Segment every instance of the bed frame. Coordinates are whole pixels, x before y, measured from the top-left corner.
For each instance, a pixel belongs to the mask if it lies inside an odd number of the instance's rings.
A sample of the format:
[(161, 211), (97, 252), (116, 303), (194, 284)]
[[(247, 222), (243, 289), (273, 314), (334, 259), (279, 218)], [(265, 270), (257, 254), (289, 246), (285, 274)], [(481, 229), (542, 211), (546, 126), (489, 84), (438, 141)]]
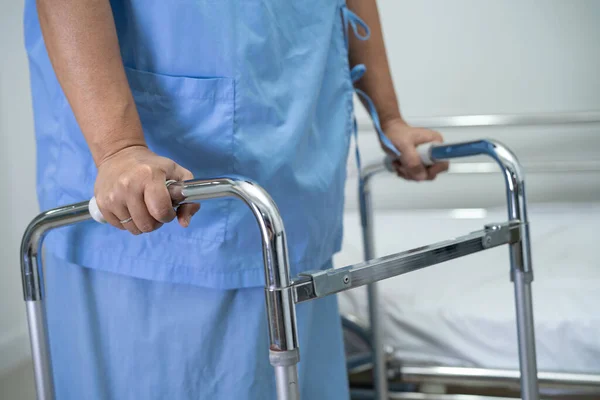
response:
[[(586, 390), (600, 393), (600, 375), (547, 372), (537, 373), (534, 342), (524, 348), (523, 343), (534, 340), (533, 327), (527, 327), (532, 320), (530, 287), (533, 277), (530, 254), (520, 261), (511, 248), (511, 279), (515, 286), (515, 294), (519, 343), (520, 370), (499, 370), (480, 368), (465, 368), (438, 366), (406, 365), (384, 350), (382, 324), (377, 283), (367, 285), (367, 296), (370, 330), (361, 325), (354, 316), (345, 316), (344, 328), (369, 338), (369, 345), (372, 349), (372, 357), (356, 358), (349, 369), (352, 373), (372, 367), (374, 391), (355, 390), (353, 399), (369, 398), (379, 400), (400, 398), (405, 399), (477, 399), (485, 397), (457, 397), (452, 395), (428, 397), (427, 393), (392, 393), (388, 388), (388, 376), (400, 377), (402, 382), (422, 385), (476, 387), (488, 386), (516, 389), (521, 385), (521, 395), (523, 399), (531, 399), (531, 393), (538, 393), (537, 383), (543, 387), (570, 390)], [(600, 123), (600, 111), (562, 114), (494, 115), (443, 117), (419, 121), (413, 125), (439, 128), (470, 127)], [(524, 188), (522, 170), (516, 159), (508, 163), (495, 152), (488, 152), (495, 162), (471, 163), (452, 163), (449, 174), (498, 173), (498, 164), (505, 177), (509, 220), (518, 219), (525, 223), (525, 239), (529, 240)], [(365, 260), (376, 258), (371, 191), (372, 178), (384, 172), (393, 171), (387, 159), (382, 163), (377, 163), (366, 166), (360, 171), (359, 186), (359, 200)], [(600, 172), (600, 161), (583, 161), (527, 165), (527, 170), (531, 172)], [(535, 387), (527, 387), (528, 383), (523, 381), (523, 377), (532, 374), (537, 377)], [(521, 269), (515, 268), (518, 261), (525, 262)], [(512, 171), (506, 164), (517, 166)], [(439, 159), (447, 159), (443, 154), (439, 154)], [(515, 187), (521, 197), (515, 197)], [(522, 313), (524, 301), (526, 314)]]

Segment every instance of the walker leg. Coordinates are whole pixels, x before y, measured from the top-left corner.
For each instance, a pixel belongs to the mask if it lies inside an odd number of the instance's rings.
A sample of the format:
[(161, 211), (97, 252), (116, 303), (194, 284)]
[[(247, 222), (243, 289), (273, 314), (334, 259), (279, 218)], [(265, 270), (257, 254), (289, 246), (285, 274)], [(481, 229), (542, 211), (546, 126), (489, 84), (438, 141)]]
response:
[(277, 397), (278, 400), (299, 400), (299, 394), (297, 364), (288, 366), (274, 366), (275, 370)]
[(54, 393), (52, 367), (50, 359), (49, 344), (47, 333), (44, 304), (42, 300), (36, 300), (34, 301), (26, 301), (27, 314), (31, 347), (37, 396), (37, 400), (54, 400)]
[(521, 374), (521, 394), (523, 400), (537, 400), (539, 391), (538, 386), (535, 343), (534, 328), (532, 306), (531, 286), (526, 275), (520, 271), (516, 271), (513, 275), (515, 292), (519, 353), (520, 368)]
[(269, 359), (275, 373), (277, 400), (300, 400), (298, 371), (297, 365), (300, 359), (299, 350), (297, 343), (296, 324), (295, 306), (291, 290), (289, 287), (282, 290), (271, 291), (267, 289), (266, 304), (268, 316), (270, 343)]
[[(373, 351), (373, 378), (375, 393), (375, 400), (384, 400), (388, 398), (388, 388), (386, 359), (384, 349), (383, 333), (381, 315), (381, 309), (379, 301), (378, 283), (372, 283), (367, 286), (369, 321), (371, 330), (371, 336)], [(366, 175), (359, 186), (359, 197), (363, 240), (364, 256), (365, 261), (370, 260), (375, 258), (374, 242), (373, 219), (369, 178), (373, 175)]]
[(485, 154), (493, 158), (502, 169), (506, 186), (506, 190), (509, 221), (517, 220), (523, 223), (521, 234), (521, 241), (510, 245), (511, 278), (514, 282), (520, 369), (521, 375), (521, 397), (525, 400), (538, 400), (539, 396), (536, 355), (531, 290), (530, 284), (533, 279), (533, 274), (526, 203), (524, 176), (521, 166), (516, 156), (505, 146), (498, 142), (491, 140), (479, 140), (470, 142), (435, 146), (430, 148), (430, 158), (434, 160), (449, 160), (455, 158)]
[(21, 245), (21, 270), (24, 298), (26, 306), (33, 365), (37, 400), (54, 400), (55, 396), (53, 381), (53, 375), (44, 301), (45, 294), (41, 253), (42, 242), (45, 235), (51, 229), (90, 219), (87, 202), (84, 202), (50, 210), (37, 216), (29, 225), (24, 233)]
[(534, 325), (531, 286), (533, 279), (529, 229), (527, 213), (524, 179), (516, 158), (509, 153), (513, 159), (513, 167), (510, 174), (506, 174), (508, 209), (509, 218), (519, 220), (523, 223), (521, 230), (521, 241), (510, 245), (511, 279), (514, 283), (519, 361), (521, 377), (521, 399), (526, 400), (539, 400), (539, 393)]
[[(520, 216), (525, 223), (522, 228), (521, 241), (510, 246), (511, 274), (511, 279), (514, 285), (518, 343), (521, 378), (521, 396), (523, 400), (538, 400), (539, 396), (534, 325), (531, 285), (533, 278), (530, 244), (524, 193), (518, 203)], [(523, 191), (523, 183), (519, 187)]]

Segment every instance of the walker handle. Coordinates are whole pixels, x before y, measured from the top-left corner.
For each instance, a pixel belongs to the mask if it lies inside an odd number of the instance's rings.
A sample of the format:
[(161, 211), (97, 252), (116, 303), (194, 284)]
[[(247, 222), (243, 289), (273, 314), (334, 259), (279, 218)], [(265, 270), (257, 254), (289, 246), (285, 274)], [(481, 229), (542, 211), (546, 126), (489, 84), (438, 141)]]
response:
[[(429, 166), (434, 165), (435, 161), (432, 157), (431, 151), (434, 146), (437, 143), (431, 142), (430, 143), (420, 144), (416, 149), (420, 157), (422, 162), (425, 166)], [(392, 163), (399, 157), (390, 155), (386, 155), (384, 160), (384, 164), (387, 170), (392, 171), (394, 170)]]

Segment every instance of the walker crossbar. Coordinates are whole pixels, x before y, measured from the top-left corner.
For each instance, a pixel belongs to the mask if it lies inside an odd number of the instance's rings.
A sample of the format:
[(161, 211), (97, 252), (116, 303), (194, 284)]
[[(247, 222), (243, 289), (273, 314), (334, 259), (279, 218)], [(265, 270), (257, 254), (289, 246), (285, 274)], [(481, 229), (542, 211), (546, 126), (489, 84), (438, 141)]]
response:
[(338, 269), (334, 268), (326, 270), (305, 272), (300, 274), (300, 279), (294, 281), (297, 303), (327, 296), (336, 293), (379, 281), (454, 259), (462, 257), (491, 248), (506, 244), (514, 244), (521, 240), (520, 232), (522, 227), (519, 221), (513, 221), (502, 224), (488, 225), (482, 230), (454, 239), (375, 259)]
[[(505, 148), (494, 142), (480, 141), (460, 144), (430, 147), (428, 157), (433, 160), (484, 153), (492, 155), (502, 164), (509, 165), (505, 168), (509, 197), (509, 222), (502, 224), (488, 226), (483, 230), (452, 240), (374, 260), (372, 241), (365, 239), (365, 253), (369, 261), (340, 269), (307, 272), (292, 281), (290, 274), (285, 231), (278, 209), (266, 191), (252, 181), (239, 177), (228, 177), (215, 179), (178, 182), (167, 186), (175, 204), (216, 198), (236, 197), (245, 202), (253, 213), (260, 229), (264, 262), (266, 305), (270, 342), (270, 361), (275, 369), (277, 399), (282, 400), (299, 400), (298, 371), (299, 354), (295, 310), (295, 303), (321, 297), (368, 283), (374, 289), (373, 282), (419, 269), (504, 244), (510, 245), (517, 301), (522, 380), (527, 386), (523, 391), (523, 400), (537, 400), (537, 386), (535, 360), (531, 306), (531, 295), (528, 284), (531, 280), (529, 241), (522, 180), (516, 158)], [(26, 303), (38, 400), (51, 400), (55, 398), (44, 303), (44, 286), (40, 254), (44, 236), (50, 230), (91, 219), (90, 208), (92, 202), (84, 202), (43, 212), (31, 222), (24, 235), (21, 248), (21, 265), (24, 293)], [(370, 199), (368, 195), (368, 179), (364, 179), (361, 188), (361, 210), (370, 210)], [(372, 240), (371, 213), (363, 211), (363, 227)], [(377, 307), (376, 301), (371, 301), (371, 312)]]

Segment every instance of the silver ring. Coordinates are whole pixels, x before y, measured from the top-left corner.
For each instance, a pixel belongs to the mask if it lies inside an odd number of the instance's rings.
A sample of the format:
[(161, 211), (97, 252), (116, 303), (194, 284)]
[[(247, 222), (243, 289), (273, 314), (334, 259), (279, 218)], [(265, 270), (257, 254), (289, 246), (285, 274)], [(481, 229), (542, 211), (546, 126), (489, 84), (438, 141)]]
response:
[(132, 217), (130, 217), (129, 218), (119, 221), (121, 224), (124, 224), (132, 221)]

